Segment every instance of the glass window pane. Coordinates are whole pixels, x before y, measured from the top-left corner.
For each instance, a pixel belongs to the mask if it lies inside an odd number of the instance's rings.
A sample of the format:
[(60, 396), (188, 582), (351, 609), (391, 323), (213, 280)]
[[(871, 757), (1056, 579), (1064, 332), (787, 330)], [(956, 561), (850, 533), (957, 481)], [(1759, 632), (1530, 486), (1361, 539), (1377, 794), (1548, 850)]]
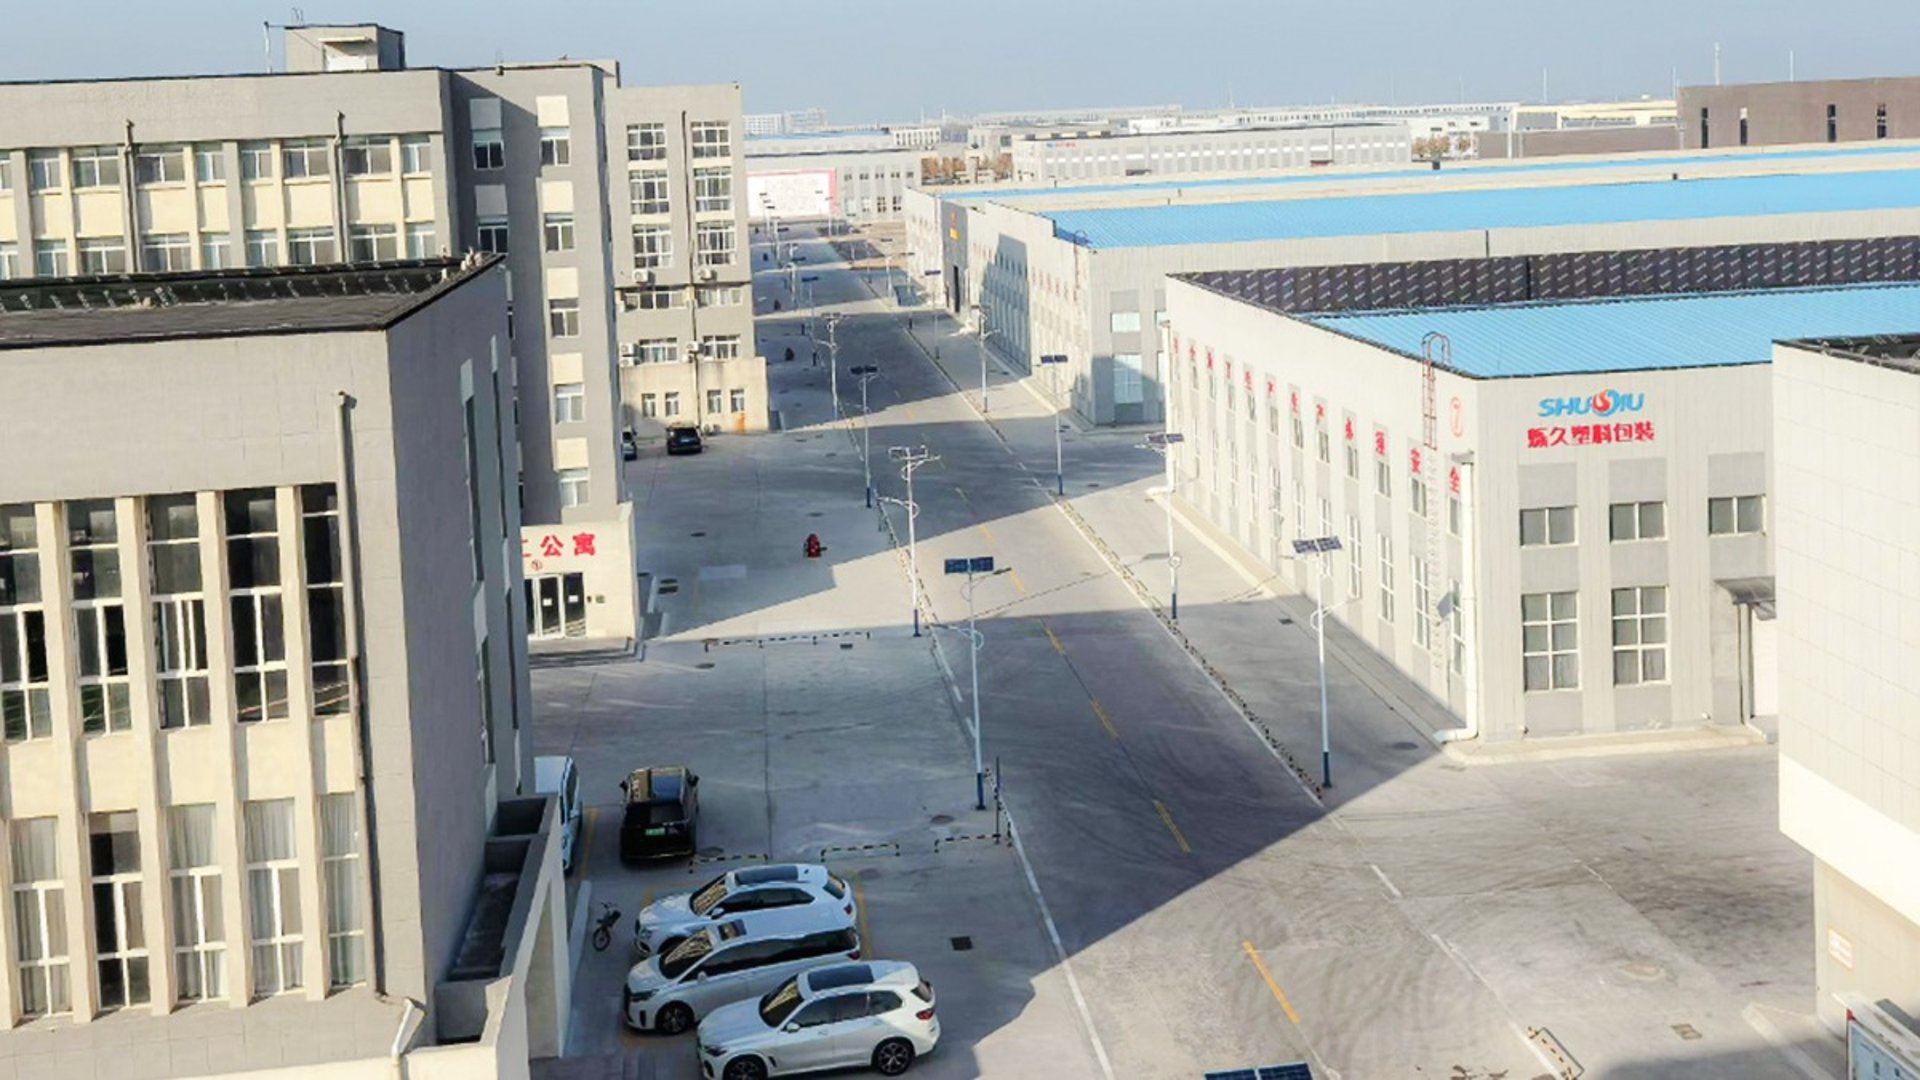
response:
[(1642, 652), (1643, 662), (1643, 676), (1645, 680), (1650, 682), (1665, 681), (1667, 677), (1665, 649), (1649, 649)]
[(1522, 615), (1524, 620), (1531, 621), (1544, 621), (1548, 615), (1548, 602), (1546, 594), (1523, 594), (1522, 599)]
[(1612, 590), (1612, 609), (1614, 616), (1635, 614), (1637, 610), (1637, 590), (1630, 588), (1620, 588)]
[(1639, 525), (1641, 538), (1646, 539), (1662, 538), (1665, 534), (1664, 502), (1640, 503), (1640, 518)]
[(1528, 657), (1523, 662), (1524, 686), (1525, 690), (1544, 690), (1551, 689), (1548, 660), (1544, 657)]
[(1577, 614), (1577, 594), (1572, 592), (1561, 592), (1551, 594), (1551, 605), (1553, 617), (1557, 620), (1574, 618)]
[(1616, 618), (1613, 622), (1613, 644), (1617, 646), (1629, 646), (1638, 644), (1639, 628), (1637, 620), (1630, 618)]
[(1741, 533), (1762, 532), (1763, 500), (1760, 496), (1741, 497), (1737, 504), (1737, 528)]
[(1614, 652), (1614, 681), (1616, 685), (1634, 685), (1640, 681), (1638, 653), (1633, 650)]
[(1545, 539), (1545, 518), (1543, 512), (1536, 510), (1521, 510), (1520, 515), (1520, 542), (1522, 546), (1530, 546), (1543, 543)]
[(1643, 617), (1640, 622), (1642, 642), (1648, 645), (1664, 645), (1667, 640), (1667, 621), (1665, 616), (1659, 617)]
[(1717, 498), (1709, 500), (1709, 534), (1729, 534), (1733, 528), (1733, 500)]
[(1552, 647), (1555, 652), (1569, 651), (1578, 648), (1578, 627), (1576, 623), (1557, 623), (1552, 626)]
[(1575, 518), (1574, 509), (1570, 507), (1552, 508), (1548, 513), (1549, 525), (1549, 541), (1554, 544), (1571, 543), (1575, 536)]
[(1552, 661), (1554, 687), (1561, 689), (1578, 689), (1578, 657), (1574, 655), (1556, 655)]
[(1610, 509), (1610, 538), (1614, 540), (1630, 540), (1637, 539), (1635, 506), (1631, 504), (1614, 504)]

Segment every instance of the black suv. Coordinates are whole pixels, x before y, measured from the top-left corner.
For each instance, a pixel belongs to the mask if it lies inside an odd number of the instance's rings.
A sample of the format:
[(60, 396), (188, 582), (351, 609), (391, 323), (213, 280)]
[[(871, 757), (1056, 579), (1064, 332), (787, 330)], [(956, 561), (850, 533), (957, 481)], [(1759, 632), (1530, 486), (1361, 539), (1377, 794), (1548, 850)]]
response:
[(628, 863), (648, 858), (692, 853), (695, 849), (695, 834), (698, 811), (698, 777), (685, 767), (650, 767), (634, 770), (621, 786), (626, 796), (619, 846), (621, 860)]
[(666, 441), (666, 451), (669, 455), (692, 454), (702, 453), (703, 441), (698, 428), (690, 426), (676, 426), (668, 430)]

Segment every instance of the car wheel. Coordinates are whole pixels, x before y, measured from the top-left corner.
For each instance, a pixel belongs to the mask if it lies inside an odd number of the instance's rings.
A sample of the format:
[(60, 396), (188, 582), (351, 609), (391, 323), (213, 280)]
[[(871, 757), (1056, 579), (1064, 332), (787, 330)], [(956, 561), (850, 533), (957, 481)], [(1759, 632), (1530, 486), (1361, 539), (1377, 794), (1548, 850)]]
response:
[(889, 1039), (878, 1046), (873, 1053), (872, 1066), (874, 1070), (885, 1076), (897, 1076), (906, 1072), (913, 1062), (915, 1054), (912, 1044), (902, 1039)]
[(674, 1003), (663, 1008), (659, 1013), (656, 1020), (656, 1029), (667, 1035), (678, 1035), (692, 1028), (695, 1019), (692, 1011), (686, 1004)]
[(731, 1060), (723, 1070), (722, 1080), (765, 1080), (768, 1074), (766, 1066), (759, 1058), (747, 1056)]

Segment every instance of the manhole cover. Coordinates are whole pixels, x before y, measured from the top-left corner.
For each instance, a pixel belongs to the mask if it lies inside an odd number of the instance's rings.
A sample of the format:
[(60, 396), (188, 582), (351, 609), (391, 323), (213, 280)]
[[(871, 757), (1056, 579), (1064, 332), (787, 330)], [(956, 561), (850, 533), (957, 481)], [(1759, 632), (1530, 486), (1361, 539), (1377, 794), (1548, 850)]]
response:
[(659, 593), (663, 595), (669, 595), (677, 593), (678, 589), (678, 584), (677, 579), (662, 579), (658, 588)]
[(695, 531), (690, 533), (690, 536), (694, 538), (702, 538), (707, 536), (706, 531)]
[(837, 457), (838, 453), (837, 451), (830, 451), (823, 456), (827, 458), (832, 458)]
[(703, 670), (713, 669), (715, 666), (714, 662), (700, 662), (695, 665), (696, 669)]
[(970, 951), (973, 947), (973, 943), (970, 936), (956, 936), (949, 939), (954, 951)]
[(704, 858), (710, 858), (717, 857), (723, 854), (724, 849), (717, 846), (699, 848), (697, 854)]
[(842, 650), (853, 650), (854, 644), (850, 642), (844, 642), (839, 644), (839, 648)]
[(1281, 625), (1294, 625), (1295, 621), (1290, 617), (1282, 617), (1278, 620)]
[(1395, 741), (1390, 744), (1390, 748), (1396, 750), (1409, 751), (1418, 749), (1418, 744), (1412, 741)]
[(823, 512), (814, 511), (816, 512), (809, 512), (808, 516), (811, 518), (819, 518), (824, 516)]
[(1703, 1034), (1692, 1025), (1687, 1023), (1671, 1025), (1672, 1029), (1681, 1039), (1691, 1041), (1703, 1038)]
[(937, 814), (930, 819), (932, 824), (937, 825), (944, 825), (952, 823), (954, 819), (951, 815)]
[(1091, 488), (1099, 488), (1101, 485), (1097, 482), (1087, 482), (1084, 487)]

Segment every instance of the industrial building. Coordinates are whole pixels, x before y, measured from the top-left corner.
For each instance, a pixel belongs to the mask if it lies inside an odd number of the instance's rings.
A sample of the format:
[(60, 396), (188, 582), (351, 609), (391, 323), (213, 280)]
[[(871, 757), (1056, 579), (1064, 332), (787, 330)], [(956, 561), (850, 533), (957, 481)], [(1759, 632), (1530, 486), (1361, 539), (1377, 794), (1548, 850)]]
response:
[[(405, 67), (404, 36), (381, 26), (295, 26), (284, 31), (286, 72), (258, 75), (0, 84), (0, 278), (375, 262), (478, 250), (507, 256), (512, 368), (522, 406), (517, 484), (530, 552), (577, 533), (595, 537), (587, 553), (527, 563), (541, 603), (529, 627), (535, 636), (633, 637), (631, 507), (620, 471), (619, 431), (677, 417), (727, 431), (765, 427), (764, 368), (755, 351), (741, 160), (738, 86), (623, 88), (615, 64), (580, 61), (498, 65), (466, 70)], [(659, 418), (644, 415), (651, 395)]]
[(909, 194), (907, 245), (916, 280), (925, 280), (937, 302), (971, 322), (982, 310), (989, 348), (1016, 370), (1027, 371), (1043, 353), (1068, 356), (1066, 405), (1094, 424), (1154, 423), (1164, 418), (1164, 367), (1155, 327), (1166, 308), (1163, 279), (1171, 273), (1791, 240), (1862, 238), (1920, 231), (1920, 148), (1909, 144), (1819, 150), (1637, 155), (1330, 174), (1205, 177), (1050, 189), (1016, 186)]
[(1771, 516), (1777, 563), (1780, 661), (1779, 801), (1781, 830), (1814, 856), (1813, 955), (1818, 1014), (1835, 1032), (1867, 1020), (1884, 1002), (1905, 1013), (1908, 1056), (1858, 1075), (1893, 1076), (1896, 1061), (1912, 1076), (1920, 1073), (1920, 965), (1920, 784), (1920, 675), (1913, 661), (1920, 637), (1913, 615), (1920, 598), (1920, 511), (1913, 483), (1920, 447), (1919, 312), (1886, 333), (1779, 344), (1773, 356), (1775, 503)]
[(1013, 134), (1009, 148), (1015, 182), (1085, 181), (1136, 176), (1213, 173), (1269, 169), (1406, 164), (1412, 160), (1411, 138), (1405, 123), (1363, 121), (1338, 125), (1247, 126), (1212, 130), (1172, 129), (1139, 133), (1099, 129), (1022, 131)]
[(744, 166), (748, 207), (751, 217), (769, 220), (839, 220), (854, 226), (902, 220), (905, 191), (922, 181), (923, 150), (900, 147), (888, 132), (876, 130), (865, 132), (824, 132), (805, 136), (757, 137), (746, 141)]
[[(1920, 249), (1911, 237), (1851, 251), (1835, 245), (1600, 253), (1544, 259), (1196, 275), (1167, 282), (1172, 431), (1185, 436), (1173, 462), (1180, 497), (1286, 582), (1310, 597), (1321, 587), (1333, 616), (1487, 740), (1739, 725), (1775, 711), (1771, 474), (1774, 339), (1884, 331), (1920, 320)], [(1906, 282), (1714, 293), (1680, 292), (1695, 285), (1724, 290), (1758, 263), (1775, 279), (1845, 280), (1884, 258)], [(1603, 295), (1604, 299), (1480, 303), (1526, 294), (1543, 278), (1556, 283), (1546, 295)], [(1385, 302), (1385, 310), (1310, 310), (1332, 296)], [(1294, 540), (1337, 537), (1338, 552), (1296, 558)], [(1666, 282), (1673, 295), (1628, 295), (1651, 279)]]
[(533, 793), (524, 595), (516, 561), (514, 388), (502, 260), (493, 256), (381, 266), (192, 271), (111, 279), (36, 279), (0, 284), (0, 475), (0, 777), (6, 791), (8, 917), (0, 922), (0, 1052), (20, 1075), (299, 1078), (525, 1078), (528, 1056), (559, 1054), (565, 1040), (570, 978), (556, 808)]
[(1722, 147), (1861, 142), (1920, 137), (1920, 77), (1900, 77), (1797, 81), (1682, 87), (1678, 94), (1678, 119), (1684, 146), (1690, 149)]

